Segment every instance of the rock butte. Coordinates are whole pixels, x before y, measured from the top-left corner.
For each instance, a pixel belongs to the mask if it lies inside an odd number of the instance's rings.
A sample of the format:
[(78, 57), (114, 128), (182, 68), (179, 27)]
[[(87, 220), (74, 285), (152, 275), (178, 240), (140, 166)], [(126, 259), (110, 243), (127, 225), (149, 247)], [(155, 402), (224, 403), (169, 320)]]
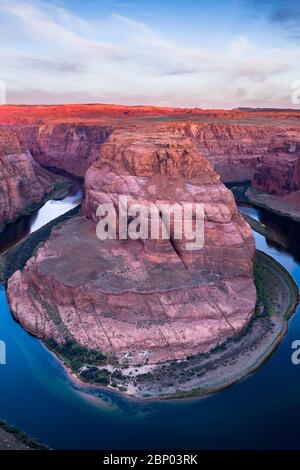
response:
[[(58, 228), (22, 271), (14, 274), (8, 284), (9, 301), (16, 317), (29, 330), (42, 337), (52, 337), (60, 342), (72, 338), (83, 346), (111, 354), (121, 362), (128, 361), (128, 353), (133, 364), (153, 363), (175, 359), (182, 359), (195, 353), (207, 351), (240, 331), (250, 320), (255, 307), (256, 294), (252, 276), (252, 262), (254, 246), (251, 230), (239, 215), (231, 192), (224, 187), (217, 175), (190, 140), (148, 127), (142, 130), (134, 128), (114, 132), (101, 149), (100, 156), (86, 174), (82, 216)], [(118, 195), (128, 195), (131, 201), (148, 202), (157, 200), (186, 202), (191, 201), (204, 203), (206, 217), (205, 226), (205, 247), (198, 252), (186, 252), (182, 241), (117, 241), (99, 242), (95, 232), (95, 212), (99, 202), (118, 201)]]
[[(250, 228), (239, 215), (232, 194), (223, 184), (211, 164), (216, 168), (225, 180), (251, 180), (258, 165), (265, 161), (270, 142), (276, 136), (292, 130), (298, 125), (299, 113), (281, 111), (267, 112), (180, 110), (143, 107), (96, 106), (33, 107), (24, 118), (24, 109), (20, 107), (2, 108), (3, 121), (10, 126), (38, 162), (63, 169), (77, 175), (85, 175), (84, 194), (81, 216), (57, 227), (22, 271), (17, 271), (8, 282), (8, 298), (14, 315), (29, 331), (42, 338), (53, 338), (60, 342), (71, 339), (83, 345), (115, 356), (120, 363), (130, 361), (135, 364), (154, 363), (181, 358), (207, 351), (237, 334), (249, 323), (255, 308), (256, 294), (252, 272), (254, 241)], [(98, 241), (95, 231), (95, 211), (99, 202), (110, 201), (116, 202), (119, 195), (126, 195), (133, 201), (203, 202), (205, 209), (205, 246), (198, 252), (186, 252), (184, 243), (173, 239), (164, 242), (136, 241)]]

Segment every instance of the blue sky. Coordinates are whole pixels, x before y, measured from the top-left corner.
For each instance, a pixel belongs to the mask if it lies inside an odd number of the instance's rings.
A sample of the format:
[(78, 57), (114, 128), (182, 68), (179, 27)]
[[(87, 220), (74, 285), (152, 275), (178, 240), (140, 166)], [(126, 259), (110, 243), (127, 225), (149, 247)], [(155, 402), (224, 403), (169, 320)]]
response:
[(208, 1), (198, 0), (58, 0), (54, 1), (34, 0), (0, 0), (1, 29), (0, 34), (0, 49), (2, 56), (0, 71), (0, 79), (6, 82), (8, 103), (79, 103), (92, 102), (216, 108), (229, 108), (240, 106), (293, 107), (291, 100), (292, 84), (300, 78), (300, 0), (212, 0)]

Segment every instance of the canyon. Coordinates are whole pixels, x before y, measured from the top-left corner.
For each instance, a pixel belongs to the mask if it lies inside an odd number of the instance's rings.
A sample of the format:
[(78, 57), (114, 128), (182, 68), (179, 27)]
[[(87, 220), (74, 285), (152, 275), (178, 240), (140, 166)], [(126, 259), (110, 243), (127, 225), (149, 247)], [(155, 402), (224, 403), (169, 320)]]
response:
[[(55, 168), (84, 178), (84, 196), (80, 215), (56, 227), (22, 270), (16, 271), (8, 281), (7, 289), (8, 299), (14, 316), (27, 330), (46, 341), (53, 340), (60, 345), (71, 342), (89, 350), (98, 351), (119, 364), (145, 365), (185, 359), (199, 353), (205, 353), (225, 343), (228, 338), (237, 336), (249, 323), (253, 316), (256, 303), (256, 292), (253, 275), (254, 241), (250, 227), (239, 214), (231, 191), (224, 186), (224, 182), (253, 182), (250, 190), (265, 194), (274, 189), (268, 184), (269, 168), (281, 175), (276, 184), (278, 192), (274, 197), (286, 197), (297, 192), (298, 166), (294, 154), (286, 158), (289, 170), (282, 171), (282, 154), (286, 155), (285, 135), (290, 140), (299, 127), (299, 113), (284, 111), (216, 111), (91, 105), (87, 106), (27, 107), (1, 107), (0, 117), (3, 127), (9, 128), (31, 160), (43, 171)], [(205, 245), (199, 252), (186, 252), (184, 240), (150, 240), (108, 240), (101, 242), (96, 236), (96, 208), (101, 203), (111, 201), (117, 208), (117, 199), (123, 195), (128, 196), (131, 204), (138, 202), (149, 204), (154, 201), (202, 203), (205, 211)]]
[(19, 216), (31, 211), (39, 205), (44, 199), (46, 195), (54, 191), (63, 181), (63, 179), (42, 168), (34, 159), (28, 150), (23, 148), (17, 135), (14, 131), (10, 129), (0, 128), (0, 175), (1, 179), (0, 198), (0, 229), (3, 229), (5, 225), (17, 219)]

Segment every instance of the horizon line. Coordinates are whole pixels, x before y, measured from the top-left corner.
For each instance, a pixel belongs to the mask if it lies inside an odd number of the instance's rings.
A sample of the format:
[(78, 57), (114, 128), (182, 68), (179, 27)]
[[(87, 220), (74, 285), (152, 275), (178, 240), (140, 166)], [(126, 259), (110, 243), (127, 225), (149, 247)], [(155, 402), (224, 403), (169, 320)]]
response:
[(262, 107), (240, 106), (235, 107), (231, 108), (211, 108), (201, 107), (193, 106), (195, 107), (166, 106), (143, 104), (136, 104), (132, 105), (113, 103), (89, 102), (85, 103), (54, 103), (50, 104), (44, 103), (36, 103), (32, 104), (20, 103), (4, 103), (0, 104), (0, 108), (5, 107), (35, 107), (40, 106), (44, 107), (81, 106), (100, 106), (107, 107), (132, 108), (149, 108), (171, 110), (189, 110), (193, 111), (197, 110), (202, 111), (223, 111), (227, 112), (234, 111), (281, 111), (300, 112), (300, 108), (267, 107)]

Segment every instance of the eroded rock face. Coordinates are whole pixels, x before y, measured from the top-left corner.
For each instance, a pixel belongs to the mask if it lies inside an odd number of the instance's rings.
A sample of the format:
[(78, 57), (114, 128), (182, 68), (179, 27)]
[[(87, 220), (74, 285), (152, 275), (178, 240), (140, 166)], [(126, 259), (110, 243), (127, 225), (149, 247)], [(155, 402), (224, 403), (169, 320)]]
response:
[(42, 165), (54, 166), (79, 176), (83, 176), (91, 163), (96, 159), (102, 144), (114, 129), (120, 125), (129, 126), (133, 123), (145, 123), (145, 119), (160, 123), (161, 127), (167, 129), (172, 133), (179, 133), (184, 136), (190, 137), (196, 142), (201, 154), (208, 159), (224, 182), (238, 182), (251, 181), (257, 166), (266, 154), (270, 141), (274, 136), (299, 127), (299, 112), (284, 110), (250, 110), (245, 109), (227, 110), (207, 110), (197, 109), (161, 108), (146, 106), (125, 106), (96, 104), (90, 105), (41, 106), (0, 106), (0, 122), (15, 126), (25, 145)]
[[(50, 238), (27, 264), (24, 270), (16, 272), (8, 282), (8, 297), (13, 313), (25, 328), (41, 338), (52, 338), (61, 343), (71, 338), (82, 345), (115, 356), (120, 363), (129, 362), (135, 364), (155, 363), (175, 359), (182, 359), (200, 352), (205, 352), (240, 332), (251, 319), (256, 304), (256, 293), (252, 275), (252, 263), (254, 251), (254, 242), (251, 230), (239, 215), (231, 192), (224, 187), (219, 177), (201, 155), (192, 140), (163, 130), (159, 126), (134, 127), (116, 130), (102, 147), (99, 159), (93, 163), (86, 175), (82, 215), (55, 229)], [(99, 240), (96, 235), (96, 210), (99, 203), (111, 201), (117, 206), (120, 195), (127, 195), (130, 203), (141, 202), (147, 205), (158, 201), (203, 203), (205, 211), (205, 242), (202, 250), (187, 252), (184, 240)]]
[(267, 151), (271, 139), (277, 133), (284, 132), (281, 128), (268, 125), (261, 125), (234, 123), (188, 123), (183, 125), (178, 124), (174, 125), (176, 132), (181, 133), (191, 138), (195, 141), (200, 152), (211, 164), (221, 178), (224, 183), (252, 181), (257, 166), (262, 162), (263, 158)]
[(9, 222), (26, 212), (33, 203), (40, 203), (48, 192), (49, 193), (54, 189), (56, 184), (60, 179), (45, 170), (38, 165), (28, 151), (24, 151), (16, 134), (9, 129), (0, 128), (0, 177), (1, 181), (0, 192), (0, 226)]
[(253, 179), (251, 188), (249, 188), (246, 194), (252, 202), (263, 206), (285, 216), (288, 216), (297, 221), (300, 221), (300, 133), (299, 132), (287, 132), (283, 135), (276, 136), (271, 142), (268, 153), (261, 164), (258, 166)]
[[(149, 129), (120, 130), (114, 133), (101, 149), (100, 157), (88, 170), (85, 180), (85, 195), (82, 207), (82, 215), (97, 222), (96, 212), (99, 204), (113, 201), (117, 210), (119, 195), (126, 195), (131, 204), (140, 203), (147, 205), (153, 202), (177, 203), (181, 204), (194, 202), (204, 205), (206, 221), (205, 230), (206, 242), (204, 248), (197, 253), (185, 251), (185, 241), (173, 239), (172, 242), (177, 252), (186, 264), (210, 270), (215, 269), (225, 272), (228, 264), (230, 272), (251, 274), (251, 253), (253, 249), (253, 241), (251, 232), (238, 214), (232, 193), (224, 187), (219, 177), (212, 169), (207, 160), (203, 158), (192, 140), (154, 127)], [(156, 251), (162, 242), (147, 241), (145, 244), (148, 250)], [(236, 246), (239, 261), (231, 259), (230, 246)], [(223, 256), (220, 258), (220, 247), (223, 243)]]
[(264, 159), (263, 163), (259, 165), (255, 174), (252, 186), (255, 190), (266, 193), (281, 196), (300, 190), (300, 133), (292, 132), (276, 136), (272, 139), (267, 155)]
[(98, 157), (101, 146), (109, 136), (111, 129), (109, 125), (105, 126), (89, 124), (68, 124), (61, 123), (57, 124), (43, 124), (36, 126), (24, 126), (16, 129), (15, 131), (20, 137), (24, 146), (28, 148), (37, 162), (41, 165), (55, 168), (66, 171), (74, 176), (83, 177), (89, 167)]

